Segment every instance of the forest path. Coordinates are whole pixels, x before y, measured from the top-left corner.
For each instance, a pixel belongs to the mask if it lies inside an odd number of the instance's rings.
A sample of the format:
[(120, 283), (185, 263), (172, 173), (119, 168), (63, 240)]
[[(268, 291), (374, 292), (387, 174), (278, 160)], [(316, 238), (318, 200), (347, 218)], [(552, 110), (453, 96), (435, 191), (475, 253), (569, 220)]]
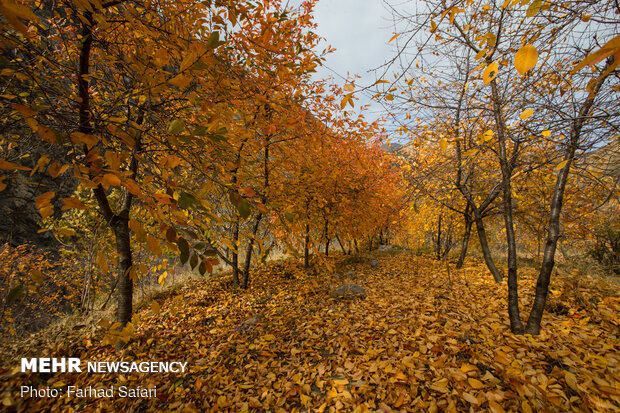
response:
[[(581, 295), (597, 305), (578, 309), (579, 300), (567, 294), (561, 298), (569, 313), (545, 315), (543, 335), (536, 337), (511, 335), (506, 317), (506, 284), (497, 285), (479, 261), (459, 271), (431, 259), (404, 252), (396, 254), (373, 253), (379, 264), (375, 269), (366, 261), (342, 269), (356, 273), (348, 282), (357, 283), (367, 291), (366, 299), (346, 300), (331, 299), (328, 292), (343, 281), (327, 275), (309, 275), (292, 260), (256, 269), (250, 291), (232, 291), (229, 280), (220, 278), (194, 281), (140, 312), (137, 334), (121, 357), (108, 346), (97, 345), (97, 336), (62, 352), (85, 360), (172, 361), (188, 362), (186, 374), (58, 374), (45, 377), (16, 375), (2, 387), (14, 394), (23, 382), (49, 385), (157, 387), (157, 398), (66, 399), (12, 399), (17, 410), (66, 406), (142, 411), (239, 411), (248, 410), (291, 411), (387, 411), (393, 410), (452, 411), (487, 409), (495, 411), (538, 409), (560, 410), (589, 409), (615, 410), (619, 405), (618, 320), (614, 314), (620, 300), (600, 284), (582, 285)], [(522, 269), (522, 304), (530, 303), (535, 269)], [(569, 287), (568, 280), (558, 279), (552, 289), (557, 292)]]

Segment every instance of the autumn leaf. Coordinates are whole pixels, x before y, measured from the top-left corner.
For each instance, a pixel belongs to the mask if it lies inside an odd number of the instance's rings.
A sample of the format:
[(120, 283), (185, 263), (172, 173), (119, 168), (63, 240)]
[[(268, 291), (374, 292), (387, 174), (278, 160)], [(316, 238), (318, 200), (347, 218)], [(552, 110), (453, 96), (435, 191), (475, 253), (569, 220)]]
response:
[(529, 118), (533, 115), (533, 109), (527, 109), (523, 111), (522, 111), (520, 115), (520, 119), (523, 120), (525, 120)]
[(537, 50), (534, 46), (530, 45), (524, 45), (519, 49), (515, 55), (514, 62), (515, 67), (519, 73), (523, 75), (530, 70), (536, 65), (538, 58), (538, 54)]
[(483, 80), (485, 85), (486, 85), (492, 81), (497, 76), (498, 72), (498, 64), (497, 62), (493, 62), (487, 66), (483, 73)]

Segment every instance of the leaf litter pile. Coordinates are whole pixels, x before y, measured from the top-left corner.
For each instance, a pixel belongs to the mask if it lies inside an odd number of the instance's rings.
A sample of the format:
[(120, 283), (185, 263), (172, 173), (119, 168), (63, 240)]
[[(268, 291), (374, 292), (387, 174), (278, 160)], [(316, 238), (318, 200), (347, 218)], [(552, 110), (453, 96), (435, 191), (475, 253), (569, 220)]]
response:
[[(430, 259), (405, 252), (396, 255), (375, 253), (379, 266), (375, 269), (367, 261), (343, 265), (343, 257), (337, 258), (337, 270), (348, 274), (346, 281), (327, 274), (309, 275), (296, 262), (288, 261), (257, 269), (251, 290), (233, 292), (228, 277), (194, 281), (139, 312), (136, 335), (128, 348), (120, 354), (101, 344), (102, 329), (70, 346), (50, 348), (46, 356), (77, 357), (85, 361), (188, 361), (186, 374), (97, 374), (93, 373), (23, 374), (15, 372), (16, 360), (3, 375), (1, 393), (3, 407), (9, 411), (72, 410), (105, 411), (272, 411), (276, 412), (369, 411), (620, 411), (619, 298), (617, 284), (577, 274), (554, 277), (540, 337), (511, 335), (506, 314), (506, 284), (496, 285), (480, 262), (459, 270)], [(20, 386), (51, 387), (157, 387), (157, 398), (20, 398)], [(366, 299), (340, 300), (330, 297), (329, 291), (343, 283), (357, 283), (367, 291)], [(522, 269), (520, 284), (522, 312), (529, 310), (535, 281), (535, 269)]]

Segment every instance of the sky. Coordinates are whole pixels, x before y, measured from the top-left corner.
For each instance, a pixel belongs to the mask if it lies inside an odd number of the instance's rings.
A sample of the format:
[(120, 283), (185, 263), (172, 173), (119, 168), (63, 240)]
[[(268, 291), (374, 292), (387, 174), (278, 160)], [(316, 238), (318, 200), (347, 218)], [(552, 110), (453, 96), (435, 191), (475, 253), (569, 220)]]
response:
[[(332, 82), (343, 86), (347, 75), (357, 74), (362, 77), (356, 81), (356, 85), (365, 86), (372, 85), (377, 79), (373, 70), (381, 65), (393, 55), (393, 49), (387, 44), (393, 33), (391, 19), (381, 0), (320, 0), (314, 11), (315, 21), (318, 25), (316, 33), (325, 39), (318, 51), (322, 50), (329, 44), (337, 50), (328, 55), (323, 67), (319, 67), (315, 75), (317, 79), (332, 77)], [(376, 103), (370, 101), (369, 94), (360, 96), (356, 94), (361, 99), (355, 102), (356, 107), (370, 103), (371, 107), (366, 114), (367, 120), (372, 121), (381, 116), (382, 107)], [(290, 5), (296, 6), (301, 1), (290, 1)]]

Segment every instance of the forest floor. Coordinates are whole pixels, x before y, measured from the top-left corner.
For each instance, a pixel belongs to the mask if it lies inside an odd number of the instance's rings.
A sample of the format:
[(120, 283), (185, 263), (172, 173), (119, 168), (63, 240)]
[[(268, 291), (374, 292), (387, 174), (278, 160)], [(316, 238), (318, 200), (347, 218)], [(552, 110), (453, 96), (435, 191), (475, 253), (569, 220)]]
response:
[[(495, 411), (620, 411), (620, 294), (617, 283), (577, 273), (553, 276), (550, 304), (540, 337), (511, 335), (506, 312), (506, 283), (496, 285), (481, 262), (470, 262), (462, 269), (409, 253), (371, 253), (379, 264), (375, 269), (367, 261), (340, 267), (340, 272), (355, 272), (351, 280), (339, 280), (326, 273), (312, 276), (291, 260), (256, 269), (250, 291), (233, 291), (228, 277), (191, 281), (185, 286), (157, 297), (157, 304), (140, 308), (136, 334), (128, 348), (121, 353), (101, 344), (103, 327), (72, 329), (69, 339), (61, 342), (48, 335), (48, 342), (39, 344), (32, 356), (79, 357), (84, 365), (88, 361), (187, 361), (186, 374), (100, 374), (94, 373), (20, 374), (18, 358), (29, 352), (27, 348), (12, 361), (3, 360), (0, 383), (1, 411), (268, 411), (281, 412), (308, 411)], [(107, 388), (114, 386), (157, 388), (157, 397), (145, 398), (45, 398), (19, 397), (22, 385), (63, 390), (69, 386)], [(534, 294), (535, 268), (520, 269), (522, 316), (526, 316)], [(361, 285), (367, 292), (366, 299), (338, 300), (330, 297), (329, 292), (343, 281)], [(332, 259), (334, 264), (343, 261), (343, 256)]]

